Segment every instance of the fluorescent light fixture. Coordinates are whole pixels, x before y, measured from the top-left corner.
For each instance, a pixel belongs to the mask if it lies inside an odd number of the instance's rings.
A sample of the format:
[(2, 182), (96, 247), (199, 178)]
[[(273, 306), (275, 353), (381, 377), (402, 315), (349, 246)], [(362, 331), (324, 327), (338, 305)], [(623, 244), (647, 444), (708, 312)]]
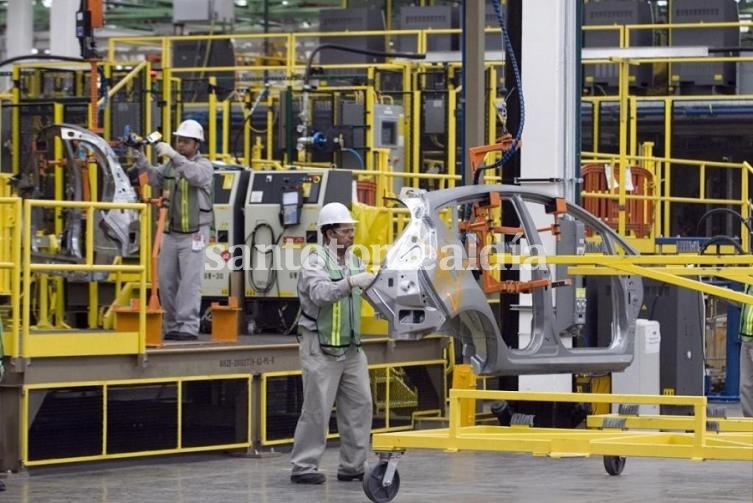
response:
[(638, 59), (661, 58), (694, 58), (707, 57), (709, 54), (709, 48), (705, 46), (691, 46), (681, 47), (640, 47), (618, 48), (583, 48), (581, 54), (582, 60), (595, 59)]

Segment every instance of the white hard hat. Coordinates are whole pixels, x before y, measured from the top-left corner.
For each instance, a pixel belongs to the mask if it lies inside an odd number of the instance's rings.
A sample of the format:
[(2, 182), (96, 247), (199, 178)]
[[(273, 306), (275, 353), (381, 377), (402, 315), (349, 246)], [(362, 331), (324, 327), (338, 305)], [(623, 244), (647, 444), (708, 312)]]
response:
[(192, 138), (202, 142), (204, 141), (204, 134), (203, 127), (195, 120), (190, 119), (182, 122), (174, 134), (174, 136), (186, 137), (187, 138)]
[(320, 228), (327, 225), (340, 224), (354, 224), (358, 221), (353, 219), (347, 207), (341, 203), (337, 202), (329, 203), (323, 206), (318, 217), (317, 226)]

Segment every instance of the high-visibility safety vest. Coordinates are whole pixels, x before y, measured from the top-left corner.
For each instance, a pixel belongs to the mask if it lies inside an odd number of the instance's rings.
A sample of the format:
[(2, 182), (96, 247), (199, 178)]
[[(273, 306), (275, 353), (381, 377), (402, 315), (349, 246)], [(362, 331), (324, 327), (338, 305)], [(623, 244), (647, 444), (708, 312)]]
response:
[[(360, 326), (361, 294), (359, 288), (353, 288), (349, 295), (332, 304), (320, 308), (316, 323), (320, 346), (325, 353), (336, 356), (342, 355), (351, 344), (360, 346)], [(342, 271), (328, 253), (322, 247), (317, 247), (316, 252), (325, 262), (331, 281), (346, 281)], [(361, 272), (358, 258), (351, 254), (350, 264), (347, 264), (351, 275)]]
[(169, 203), (165, 227), (165, 232), (193, 233), (199, 231), (200, 215), (199, 193), (203, 188), (190, 185), (187, 179), (181, 176), (176, 178), (176, 171), (172, 162), (169, 162), (163, 174), (163, 191), (168, 193)]
[[(753, 304), (743, 304), (741, 309), (740, 318), (740, 336), (748, 338), (753, 338)], [(745, 290), (745, 293), (749, 295), (753, 294), (753, 285), (748, 285)]]

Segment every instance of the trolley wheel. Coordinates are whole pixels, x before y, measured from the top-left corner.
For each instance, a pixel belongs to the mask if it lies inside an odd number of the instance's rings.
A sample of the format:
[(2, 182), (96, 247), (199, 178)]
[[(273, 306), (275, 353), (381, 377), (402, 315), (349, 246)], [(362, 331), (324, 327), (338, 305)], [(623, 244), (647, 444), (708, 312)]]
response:
[(366, 495), (372, 502), (379, 503), (386, 503), (392, 501), (398, 493), (400, 485), (400, 478), (397, 469), (394, 473), (391, 485), (385, 487), (382, 483), (383, 479), (388, 466), (388, 461), (381, 461), (366, 472), (363, 481), (363, 489)]
[(621, 474), (625, 466), (626, 462), (626, 458), (622, 456), (603, 456), (603, 462), (604, 466), (608, 474), (612, 476), (617, 476)]

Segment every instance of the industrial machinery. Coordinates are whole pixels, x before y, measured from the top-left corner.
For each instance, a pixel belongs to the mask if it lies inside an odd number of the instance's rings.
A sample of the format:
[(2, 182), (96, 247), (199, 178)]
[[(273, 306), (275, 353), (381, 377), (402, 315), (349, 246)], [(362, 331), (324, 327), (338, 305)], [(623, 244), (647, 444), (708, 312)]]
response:
[(321, 235), (316, 225), (317, 217), (321, 206), (330, 202), (340, 202), (349, 206), (352, 200), (353, 184), (352, 171), (308, 168), (299, 170), (281, 171), (257, 171), (253, 173), (249, 182), (245, 205), (245, 218), (244, 249), (248, 252), (244, 259), (246, 303), (252, 321), (248, 333), (263, 332), (286, 333), (293, 329), (299, 308), (297, 297), (298, 266), (301, 262), (301, 253), (306, 244), (321, 244)]
[(233, 258), (241, 256), (243, 250), (237, 245), (242, 245), (244, 240), (243, 209), (250, 175), (250, 171), (238, 166), (225, 165), (214, 163), (213, 200), (214, 218), (213, 233), (204, 260), (204, 271), (201, 290), (202, 302), (202, 320), (200, 331), (206, 333), (211, 332), (211, 313), (209, 309), (212, 302), (223, 300), (242, 291), (242, 272), (233, 276), (236, 263)]
[[(25, 198), (38, 198), (63, 199), (77, 201), (90, 200), (127, 203), (137, 202), (136, 194), (111, 147), (104, 139), (85, 129), (71, 124), (56, 124), (41, 130), (32, 145), (33, 156), (12, 181), (18, 194)], [(82, 210), (70, 209), (63, 216), (62, 227), (54, 215), (38, 212), (33, 215), (32, 227), (34, 239), (32, 246), (35, 251), (54, 250), (57, 259), (70, 261), (80, 259), (84, 253), (83, 244)], [(109, 256), (129, 257), (139, 250), (138, 214), (132, 210), (99, 210), (94, 212), (94, 246), (96, 252)], [(55, 150), (55, 138), (62, 140), (64, 161), (58, 161)], [(96, 166), (96, 173), (90, 172)]]

